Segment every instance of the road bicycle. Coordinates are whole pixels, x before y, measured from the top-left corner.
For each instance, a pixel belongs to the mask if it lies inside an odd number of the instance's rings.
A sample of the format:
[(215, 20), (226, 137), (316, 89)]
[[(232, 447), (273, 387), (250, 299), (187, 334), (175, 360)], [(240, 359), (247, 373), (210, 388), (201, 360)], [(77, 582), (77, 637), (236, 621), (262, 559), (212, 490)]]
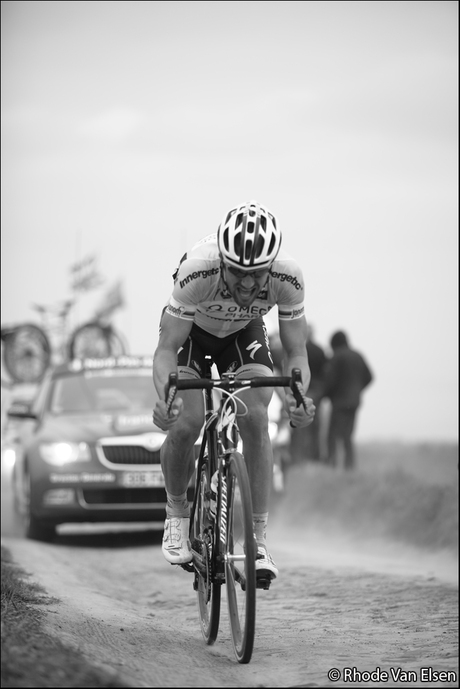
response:
[[(306, 404), (302, 390), (300, 369), (293, 369), (291, 376), (239, 378), (233, 373), (224, 373), (221, 378), (212, 378), (212, 360), (207, 356), (205, 377), (185, 379), (171, 373), (165, 390), (168, 412), (178, 391), (190, 389), (203, 389), (205, 402), (205, 420), (202, 441), (196, 465), (195, 488), (190, 518), (190, 539), (193, 557), (192, 562), (180, 566), (194, 575), (193, 587), (197, 594), (201, 631), (207, 645), (212, 645), (218, 636), (221, 606), (221, 588), (225, 583), (232, 641), (236, 659), (241, 663), (249, 663), (253, 652), (256, 617), (256, 588), (269, 589), (271, 580), (267, 577), (256, 577), (257, 548), (253, 526), (253, 514), (251, 492), (245, 460), (238, 448), (240, 440), (237, 417), (247, 411), (247, 405), (237, 396), (246, 389), (260, 387), (291, 387), (298, 405)], [(213, 394), (214, 389), (222, 392), (218, 406)]]
[(67, 324), (70, 311), (75, 303), (72, 299), (57, 306), (47, 307), (40, 305), (31, 305), (42, 317), (42, 326), (32, 323), (25, 323), (9, 326), (1, 326), (1, 340), (3, 344), (3, 362), (8, 373), (14, 383), (39, 383), (52, 363), (60, 363), (76, 358), (119, 356), (127, 353), (127, 346), (120, 333), (116, 332), (110, 322), (95, 318), (79, 326), (67, 337)]

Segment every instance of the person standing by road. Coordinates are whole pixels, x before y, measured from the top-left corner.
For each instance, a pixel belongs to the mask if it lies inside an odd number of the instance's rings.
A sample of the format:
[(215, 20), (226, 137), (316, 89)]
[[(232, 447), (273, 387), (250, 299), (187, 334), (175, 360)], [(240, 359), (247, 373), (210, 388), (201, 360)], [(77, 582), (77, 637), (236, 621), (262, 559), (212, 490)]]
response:
[(337, 452), (339, 443), (343, 444), (345, 453), (344, 464), (345, 469), (353, 469), (355, 464), (355, 455), (353, 437), (358, 409), (361, 403), (361, 392), (373, 381), (373, 375), (364, 357), (359, 353), (350, 348), (347, 336), (343, 331), (337, 331), (332, 336), (330, 342), (333, 354), (327, 365), (324, 390), (323, 395), (331, 400), (331, 412), (328, 433), (328, 451), (327, 464), (337, 466)]

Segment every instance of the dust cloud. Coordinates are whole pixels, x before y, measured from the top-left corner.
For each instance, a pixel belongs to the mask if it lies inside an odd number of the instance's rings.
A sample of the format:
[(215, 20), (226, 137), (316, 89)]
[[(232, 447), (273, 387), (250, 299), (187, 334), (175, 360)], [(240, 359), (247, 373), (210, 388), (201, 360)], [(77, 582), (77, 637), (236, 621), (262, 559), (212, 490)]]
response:
[(452, 583), (458, 582), (458, 450), (456, 446), (427, 446), (371, 445), (360, 448), (356, 471), (349, 472), (314, 463), (305, 463), (288, 467), (285, 478), (285, 491), (281, 494), (274, 494), (269, 523), (268, 538), (270, 547), (277, 563), (293, 557), (303, 564), (321, 565), (335, 570), (339, 567), (358, 567), (365, 570), (440, 579)]

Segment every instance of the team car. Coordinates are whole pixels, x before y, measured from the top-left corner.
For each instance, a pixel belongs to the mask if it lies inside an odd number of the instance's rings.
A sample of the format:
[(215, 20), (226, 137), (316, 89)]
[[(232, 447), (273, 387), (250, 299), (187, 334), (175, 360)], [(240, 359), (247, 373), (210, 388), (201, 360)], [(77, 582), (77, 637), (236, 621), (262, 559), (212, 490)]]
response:
[[(152, 379), (152, 357), (126, 355), (101, 359), (74, 360), (49, 370), (40, 385), (32, 403), (14, 402), (8, 411), (8, 416), (18, 428), (12, 479), (15, 508), (23, 518), (27, 537), (40, 540), (53, 540), (58, 524), (90, 522), (152, 522), (164, 520), (166, 499), (164, 479), (160, 463), (160, 448), (166, 437), (165, 433), (153, 424), (152, 411), (158, 398)], [(193, 476), (187, 496), (193, 499)]]

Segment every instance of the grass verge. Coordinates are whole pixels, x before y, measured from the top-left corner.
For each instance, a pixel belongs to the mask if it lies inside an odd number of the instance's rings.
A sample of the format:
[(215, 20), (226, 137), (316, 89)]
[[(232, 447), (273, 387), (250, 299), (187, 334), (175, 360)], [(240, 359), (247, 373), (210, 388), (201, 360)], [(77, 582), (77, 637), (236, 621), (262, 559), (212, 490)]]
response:
[(129, 686), (117, 678), (90, 664), (75, 649), (71, 649), (62, 644), (58, 638), (50, 636), (44, 631), (43, 622), (46, 612), (41, 607), (57, 602), (38, 585), (27, 581), (28, 575), (13, 562), (9, 551), (1, 545), (1, 687), (50, 687), (125, 687)]

